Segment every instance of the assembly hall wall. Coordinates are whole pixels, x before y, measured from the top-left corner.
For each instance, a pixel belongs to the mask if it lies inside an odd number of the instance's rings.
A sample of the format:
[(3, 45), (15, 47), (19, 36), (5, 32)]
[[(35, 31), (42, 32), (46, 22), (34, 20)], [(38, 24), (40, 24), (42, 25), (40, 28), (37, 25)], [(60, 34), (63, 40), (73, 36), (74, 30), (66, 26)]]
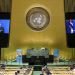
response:
[[(18, 48), (22, 49), (22, 54), (25, 55), (23, 54), (27, 55), (26, 54), (27, 49), (32, 48), (40, 48), (42, 47), (49, 48), (50, 52), (49, 50), (49, 54), (53, 54), (54, 49), (57, 48), (59, 49), (59, 57), (65, 59), (70, 59), (74, 58), (75, 52), (73, 52), (73, 49), (69, 48), (67, 48), (66, 41), (65, 23), (64, 12), (64, 0), (49, 0), (51, 1), (47, 0), (49, 1), (43, 0), (30, 0), (32, 1), (24, 0), (13, 0), (12, 3), (11, 19), (11, 23), (10, 36), (10, 43), (8, 48), (2, 48), (1, 51), (2, 51), (1, 56), (3, 60), (8, 60), (15, 59), (16, 57), (16, 51)], [(33, 30), (29, 28), (26, 22), (26, 18), (25, 17), (27, 12), (31, 7), (35, 7), (36, 6), (41, 6), (45, 8), (49, 12), (50, 18), (50, 22), (47, 28), (46, 29), (39, 32)], [(69, 10), (73, 11), (73, 9), (71, 10), (72, 9), (67, 9), (66, 7), (66, 13)], [(1, 6), (1, 8), (0, 11), (2, 8)], [(68, 1), (70, 0), (66, 0)], [(6, 11), (8, 11), (7, 9)]]

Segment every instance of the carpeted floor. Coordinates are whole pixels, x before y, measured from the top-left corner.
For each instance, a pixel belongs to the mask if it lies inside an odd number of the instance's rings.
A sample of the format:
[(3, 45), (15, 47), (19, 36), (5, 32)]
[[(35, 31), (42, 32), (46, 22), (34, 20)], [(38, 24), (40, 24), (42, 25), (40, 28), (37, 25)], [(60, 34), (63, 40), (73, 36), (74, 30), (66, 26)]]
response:
[(33, 75), (40, 75), (41, 73), (41, 71), (33, 71)]

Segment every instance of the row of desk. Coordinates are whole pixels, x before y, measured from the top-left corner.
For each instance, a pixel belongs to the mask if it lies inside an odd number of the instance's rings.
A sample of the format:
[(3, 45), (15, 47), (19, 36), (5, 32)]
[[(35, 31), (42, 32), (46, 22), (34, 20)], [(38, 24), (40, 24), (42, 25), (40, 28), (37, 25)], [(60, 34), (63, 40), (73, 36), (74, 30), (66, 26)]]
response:
[(15, 74), (18, 70), (19, 71), (18, 75), (32, 75), (33, 71), (33, 67), (31, 68), (26, 68), (14, 67), (7, 67), (4, 69), (0, 69), (0, 75), (17, 75)]
[[(66, 66), (61, 67), (63, 66), (57, 67), (52, 67), (48, 66), (48, 68), (52, 75), (75, 75), (75, 71), (71, 70), (70, 71), (70, 67), (64, 67)], [(45, 71), (44, 72), (44, 73), (42, 74), (47, 75)]]

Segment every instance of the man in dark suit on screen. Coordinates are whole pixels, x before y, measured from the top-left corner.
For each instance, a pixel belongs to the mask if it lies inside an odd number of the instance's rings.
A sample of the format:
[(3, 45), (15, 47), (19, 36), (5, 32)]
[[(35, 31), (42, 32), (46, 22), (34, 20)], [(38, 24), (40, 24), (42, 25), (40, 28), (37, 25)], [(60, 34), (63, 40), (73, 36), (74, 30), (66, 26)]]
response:
[(72, 33), (71, 34), (75, 33), (75, 20), (69, 19), (71, 20), (67, 20), (66, 23), (67, 34), (68, 33)]
[(4, 33), (4, 26), (3, 28), (0, 22), (0, 33)]

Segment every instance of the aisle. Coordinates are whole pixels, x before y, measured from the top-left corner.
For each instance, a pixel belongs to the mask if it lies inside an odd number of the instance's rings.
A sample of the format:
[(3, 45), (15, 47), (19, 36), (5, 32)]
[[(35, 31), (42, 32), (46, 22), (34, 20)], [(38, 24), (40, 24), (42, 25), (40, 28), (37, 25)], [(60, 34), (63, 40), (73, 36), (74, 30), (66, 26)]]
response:
[(33, 75), (40, 75), (41, 73), (41, 71), (33, 71)]

